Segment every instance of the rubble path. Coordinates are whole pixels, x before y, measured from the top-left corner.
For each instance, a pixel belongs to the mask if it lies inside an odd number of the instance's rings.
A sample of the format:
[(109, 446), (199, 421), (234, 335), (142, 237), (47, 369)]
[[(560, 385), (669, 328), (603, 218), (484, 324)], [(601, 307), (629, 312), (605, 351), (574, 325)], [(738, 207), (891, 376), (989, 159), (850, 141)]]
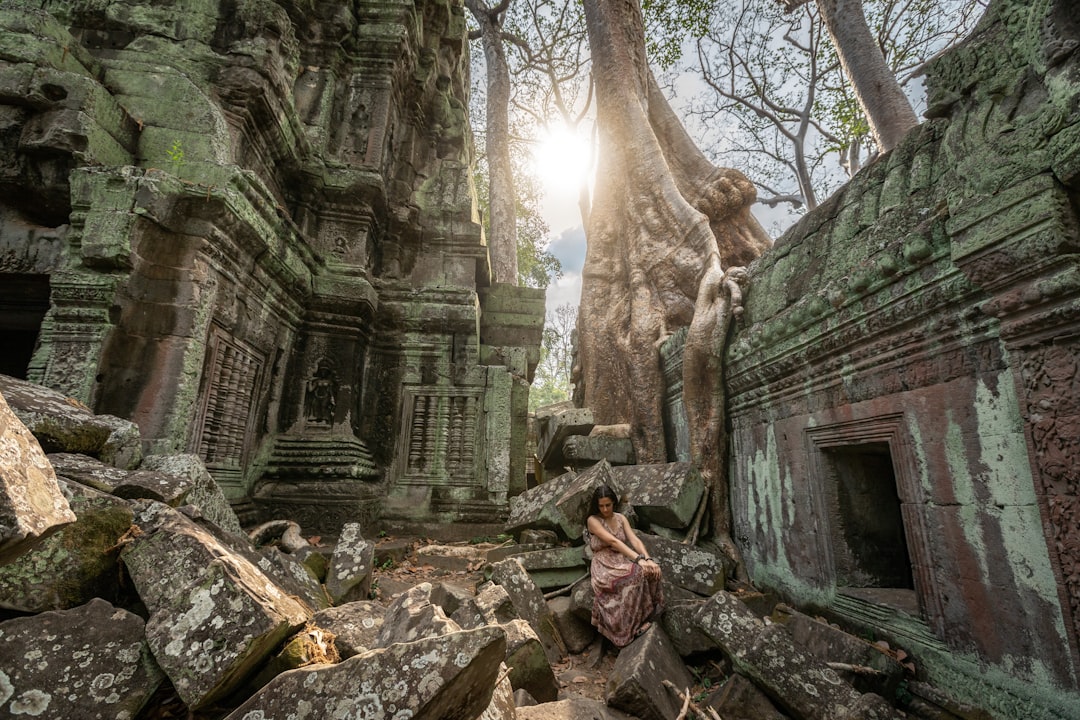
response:
[[(483, 569), (488, 551), (510, 544), (490, 541), (446, 543), (439, 543), (428, 538), (384, 536), (376, 540), (373, 598), (386, 604), (418, 584), (425, 582), (455, 585), (473, 593), (485, 580)], [(600, 645), (599, 641), (580, 654), (567, 654), (563, 660), (551, 666), (560, 685), (560, 697), (578, 696), (603, 702), (605, 698), (605, 687), (618, 653), (608, 644)], [(696, 695), (704, 688), (699, 685), (692, 690)]]

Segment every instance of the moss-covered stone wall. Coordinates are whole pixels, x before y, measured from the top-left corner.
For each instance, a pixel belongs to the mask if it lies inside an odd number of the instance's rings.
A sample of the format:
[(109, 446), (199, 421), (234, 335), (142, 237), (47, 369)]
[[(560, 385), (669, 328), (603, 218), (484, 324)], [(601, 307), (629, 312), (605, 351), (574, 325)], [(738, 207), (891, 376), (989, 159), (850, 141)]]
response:
[[(1080, 381), (1080, 231), (1080, 17), (1069, 0), (995, 0), (969, 40), (934, 62), (928, 73), (929, 117), (891, 152), (879, 158), (777, 241), (775, 248), (754, 264), (744, 317), (728, 349), (726, 370), (731, 417), (734, 532), (755, 582), (856, 625), (879, 628), (917, 659), (922, 676), (1002, 718), (1080, 717), (1078, 646), (1080, 587), (1076, 572), (1080, 542), (1080, 451), (1076, 386)], [(894, 553), (910, 576), (898, 579), (863, 556)], [(879, 537), (890, 525), (901, 529), (899, 536)]]

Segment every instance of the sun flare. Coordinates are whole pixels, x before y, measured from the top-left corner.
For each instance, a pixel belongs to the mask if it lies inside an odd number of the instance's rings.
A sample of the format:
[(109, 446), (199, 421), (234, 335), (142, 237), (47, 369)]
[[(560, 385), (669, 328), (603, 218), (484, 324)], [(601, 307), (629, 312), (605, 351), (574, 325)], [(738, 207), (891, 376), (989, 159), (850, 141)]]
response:
[(541, 136), (541, 140), (535, 146), (533, 156), (537, 176), (548, 190), (568, 190), (575, 193), (583, 182), (587, 182), (592, 168), (592, 148), (587, 138), (562, 124), (550, 126)]

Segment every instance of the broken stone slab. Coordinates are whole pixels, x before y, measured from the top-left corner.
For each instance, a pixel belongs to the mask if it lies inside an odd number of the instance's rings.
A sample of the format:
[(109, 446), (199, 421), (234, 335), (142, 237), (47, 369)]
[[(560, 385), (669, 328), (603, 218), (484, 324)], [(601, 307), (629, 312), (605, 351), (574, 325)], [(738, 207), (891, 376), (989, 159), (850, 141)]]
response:
[(620, 438), (604, 436), (591, 436), (573, 435), (565, 439), (562, 448), (562, 454), (565, 465), (576, 468), (584, 468), (595, 464), (604, 460), (613, 466), (626, 466), (635, 464), (635, 455), (632, 442), (629, 438)]
[(534, 529), (521, 531), (519, 542), (523, 545), (544, 545), (549, 546), (557, 544), (559, 539), (558, 534), (551, 530)]
[(421, 546), (416, 549), (416, 560), (418, 564), (454, 571), (460, 571), (475, 567), (484, 562), (486, 551), (473, 546), (445, 545), (430, 544)]
[(387, 608), (378, 602), (365, 600), (353, 602), (319, 611), (312, 618), (312, 624), (328, 631), (335, 636), (335, 645), (341, 657), (345, 659), (377, 647), (378, 637), (384, 622), (384, 618)]
[(202, 707), (234, 691), (267, 655), (311, 617), (307, 608), (276, 585), (266, 574), (247, 558), (230, 550), (213, 533), (171, 507), (152, 501), (137, 501), (135, 521), (141, 531), (120, 555), (141, 598), (150, 613), (145, 636), (159, 664), (171, 680), (180, 698), (191, 708)]
[(726, 580), (732, 568), (732, 563), (726, 556), (708, 549), (684, 544), (646, 533), (637, 533), (650, 555), (656, 560), (662, 571), (664, 580), (702, 596), (708, 597), (724, 589)]
[(510, 558), (491, 565), (491, 580), (505, 589), (519, 617), (524, 619), (531, 625), (543, 644), (550, 663), (558, 662), (564, 654), (564, 644), (559, 636), (550, 610), (541, 592), (520, 562), (514, 558)]
[(482, 585), (473, 598), (466, 599), (452, 615), (451, 619), (464, 628), (473, 629), (490, 624), (503, 624), (518, 618), (518, 613), (506, 589), (497, 583), (490, 582)]
[(329, 560), (326, 555), (317, 548), (312, 546), (309, 546), (289, 554), (303, 565), (319, 582), (324, 582), (329, 568)]
[(636, 720), (636, 716), (626, 714), (614, 708), (608, 707), (601, 701), (575, 696), (552, 702), (529, 706), (518, 706), (517, 711), (517, 720)]
[(715, 691), (706, 698), (703, 705), (713, 708), (724, 720), (788, 720), (788, 716), (780, 712), (768, 697), (752, 682), (738, 673), (734, 673)]
[(441, 607), (448, 616), (452, 616), (462, 605), (472, 600), (475, 593), (465, 588), (451, 583), (442, 582), (433, 584), (431, 596), (432, 602)]
[(284, 590), (304, 601), (313, 611), (328, 608), (333, 604), (324, 586), (311, 570), (292, 555), (281, 551), (277, 547), (271, 546), (262, 549), (257, 555), (261, 555), (256, 564)]
[(705, 494), (704, 480), (692, 463), (666, 463), (658, 464), (636, 465), (611, 469), (613, 475), (641, 520), (650, 524), (675, 529), (684, 529), (690, 525)]
[[(561, 527), (562, 516), (554, 505), (577, 476), (571, 472), (553, 478), (510, 499), (509, 504), (509, 515), (506, 528), (507, 533), (516, 535), (526, 530), (538, 530), (555, 531)], [(573, 537), (581, 537), (579, 532)]]
[(787, 606), (780, 606), (775, 617), (788, 628), (794, 642), (821, 661), (869, 668), (877, 673), (871, 674), (837, 670), (838, 674), (862, 693), (872, 692), (884, 697), (893, 697), (904, 675), (904, 669), (897, 659), (876, 646), (827, 623), (816, 619)]
[[(508, 677), (504, 677), (502, 681), (498, 683), (493, 692), (491, 701), (483, 713), (476, 720), (516, 720), (516, 710), (515, 693)], [(500, 675), (506, 672), (505, 663), (500, 668)]]
[(509, 678), (514, 689), (525, 689), (540, 702), (554, 701), (558, 694), (558, 683), (539, 638), (528, 623), (520, 618), (501, 625), (507, 637), (507, 653), (504, 661), (510, 670)]
[(390, 604), (384, 616), (383, 624), (374, 647), (387, 647), (395, 643), (413, 642), (424, 638), (444, 635), (460, 631), (462, 627), (446, 616), (442, 608), (432, 602), (432, 584), (425, 582), (412, 588)]
[(507, 558), (524, 553), (554, 548), (555, 543), (517, 543), (494, 548), (487, 551), (486, 558), (487, 562), (491, 563), (498, 562)]
[(537, 445), (537, 454), (543, 466), (550, 470), (560, 470), (565, 464), (562, 449), (565, 439), (573, 435), (588, 435), (595, 425), (592, 410), (588, 408), (568, 408), (556, 412), (542, 420)]
[(681, 705), (675, 696), (663, 685), (662, 680), (667, 679), (680, 689), (689, 688), (694, 685), (694, 679), (669, 639), (658, 624), (653, 625), (621, 651), (612, 669), (606, 686), (607, 704), (618, 709), (635, 715), (643, 720), (667, 720), (678, 715)]
[(150, 652), (144, 637), (144, 620), (99, 598), (69, 610), (45, 612), (0, 623), (0, 717), (76, 718), (94, 720), (135, 717), (164, 678)]
[(15, 414), (37, 439), (46, 452), (66, 452), (88, 454), (116, 467), (128, 470), (136, 468), (142, 458), (141, 437), (137, 426), (132, 422), (108, 415), (97, 415), (81, 403), (49, 388), (5, 375), (0, 375), (0, 391)]
[(367, 599), (370, 593), (374, 560), (374, 544), (362, 538), (361, 525), (357, 523), (348, 523), (343, 526), (328, 567), (325, 585), (334, 605), (357, 600)]
[(63, 610), (81, 605), (96, 597), (116, 600), (120, 540), (132, 528), (133, 512), (128, 502), (85, 486), (60, 480), (58, 485), (78, 520), (46, 539), (11, 563), (0, 567), (0, 608), (35, 613), (50, 610)]
[(483, 713), (490, 704), (506, 646), (505, 635), (500, 628), (491, 626), (474, 630), (467, 630), (374, 650), (355, 656), (335, 665), (302, 668), (281, 674), (229, 715), (226, 720), (251, 720), (288, 717), (294, 720), (318, 720), (334, 717), (378, 718), (408, 717), (417, 720), (439, 720), (443, 718), (473, 718)]
[(12, 561), (54, 533), (77, 520), (62, 492), (54, 471), (38, 441), (9, 407), (4, 397), (0, 393), (0, 565)]
[(74, 453), (51, 453), (48, 457), (58, 475), (108, 494), (123, 498), (157, 500), (175, 508), (188, 503), (188, 498), (193, 488), (192, 482), (186, 477), (145, 469), (129, 471), (114, 467), (87, 455)]
[(145, 457), (140, 466), (141, 470), (155, 471), (178, 477), (191, 487), (184, 498), (184, 503), (198, 507), (202, 516), (229, 532), (244, 535), (237, 517), (221, 489), (206, 468), (201, 458), (192, 454), (176, 454), (174, 455), (153, 455)]
[(731, 593), (719, 592), (707, 601), (698, 616), (698, 624), (729, 656), (738, 671), (750, 679), (774, 701), (778, 707), (797, 720), (836, 720), (861, 717), (867, 720), (899, 717), (883, 700), (879, 704), (873, 696), (864, 696), (847, 683), (832, 669), (795, 644), (786, 628), (777, 624), (765, 624)]
[(529, 574), (535, 584), (543, 590), (567, 587), (589, 573), (589, 567), (584, 557), (582, 546), (545, 549), (519, 553), (509, 556), (519, 561)]
[(548, 605), (551, 610), (553, 619), (568, 652), (575, 654), (583, 652), (596, 638), (596, 630), (588, 621), (584, 621), (571, 610), (571, 598), (564, 596), (548, 599)]
[(700, 598), (691, 599), (685, 598), (676, 599), (665, 583), (665, 608), (661, 620), (662, 626), (679, 654), (684, 657), (715, 649), (716, 643), (700, 629), (697, 623), (697, 617), (707, 600)]

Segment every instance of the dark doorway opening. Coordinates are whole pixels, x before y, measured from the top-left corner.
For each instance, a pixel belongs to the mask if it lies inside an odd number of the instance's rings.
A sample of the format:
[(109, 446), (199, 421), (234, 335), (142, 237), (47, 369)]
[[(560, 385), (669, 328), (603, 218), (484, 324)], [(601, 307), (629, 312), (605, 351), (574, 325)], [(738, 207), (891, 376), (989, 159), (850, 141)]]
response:
[(50, 306), (49, 276), (30, 274), (2, 274), (0, 280), (0, 373), (27, 380), (28, 367), (37, 344), (43, 319)]
[(883, 601), (918, 612), (910, 557), (908, 549), (893, 463), (888, 443), (872, 442), (823, 448), (826, 472), (833, 554), (838, 591), (872, 600)]

